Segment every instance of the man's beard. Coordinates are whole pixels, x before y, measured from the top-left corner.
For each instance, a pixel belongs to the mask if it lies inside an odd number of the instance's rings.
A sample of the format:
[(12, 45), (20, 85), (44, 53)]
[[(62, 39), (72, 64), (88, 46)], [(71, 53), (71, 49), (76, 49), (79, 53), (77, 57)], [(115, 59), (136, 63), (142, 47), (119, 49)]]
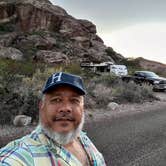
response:
[(45, 135), (52, 139), (55, 143), (57, 143), (61, 145), (65, 145), (71, 142), (76, 138), (78, 137), (83, 127), (85, 117), (84, 119), (84, 112), (82, 115), (81, 121), (77, 128), (72, 131), (71, 131), (67, 133), (61, 133), (54, 131), (50, 128), (45, 126), (45, 125), (40, 122), (40, 125)]

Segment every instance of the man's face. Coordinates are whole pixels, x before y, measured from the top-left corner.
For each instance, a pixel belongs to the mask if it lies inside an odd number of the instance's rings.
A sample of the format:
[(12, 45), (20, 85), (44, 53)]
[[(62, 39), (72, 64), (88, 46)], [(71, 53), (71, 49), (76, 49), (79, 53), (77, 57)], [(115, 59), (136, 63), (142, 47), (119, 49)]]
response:
[(45, 95), (44, 99), (40, 105), (40, 114), (41, 122), (45, 127), (49, 128), (53, 131), (60, 133), (67, 133), (72, 131), (76, 129), (79, 125), (80, 124), (84, 109), (83, 110), (84, 105), (83, 96), (81, 96), (72, 88), (68, 86), (61, 86), (50, 92)]

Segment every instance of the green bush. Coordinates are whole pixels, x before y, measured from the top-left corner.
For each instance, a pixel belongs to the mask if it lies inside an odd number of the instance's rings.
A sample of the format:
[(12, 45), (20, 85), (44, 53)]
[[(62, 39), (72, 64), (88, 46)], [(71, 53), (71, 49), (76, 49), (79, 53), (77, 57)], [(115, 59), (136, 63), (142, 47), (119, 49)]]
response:
[(36, 96), (33, 92), (29, 90), (29, 94), (28, 92), (25, 96), (21, 96), (19, 93), (15, 93), (11, 92), (8, 94), (6, 94), (2, 97), (1, 95), (0, 108), (0, 123), (1, 125), (6, 124), (12, 124), (13, 120), (16, 115), (23, 114), (29, 116), (31, 116), (33, 121), (37, 121), (38, 119), (38, 100), (39, 102), (38, 96)]
[(86, 100), (87, 104), (86, 106), (89, 107), (101, 107), (103, 108), (107, 106), (109, 102), (125, 103), (141, 103), (145, 101), (151, 101), (156, 99), (156, 98), (153, 93), (152, 89), (153, 88), (148, 85), (141, 85), (143, 86), (138, 85), (133, 82), (128, 82), (130, 83), (123, 82), (120, 78), (110, 75), (102, 75), (104, 76), (100, 76), (96, 77), (90, 81), (89, 82), (86, 87), (87, 87), (88, 95), (88, 99)]
[(120, 64), (126, 65), (128, 69), (128, 73), (132, 75), (136, 70), (143, 70), (140, 65), (139, 62), (139, 60), (137, 59), (131, 58), (127, 58), (129, 59), (125, 59), (121, 60)]
[(34, 121), (38, 121), (38, 103), (39, 97), (41, 93), (42, 88), (46, 80), (51, 74), (55, 72), (64, 71), (82, 76), (85, 82), (88, 95), (85, 98), (85, 104), (86, 108), (105, 108), (108, 104), (110, 102), (114, 101), (118, 103), (132, 102), (143, 102), (147, 100), (154, 100), (155, 98), (153, 95), (152, 88), (146, 85), (140, 86), (135, 84), (131, 82), (127, 83), (121, 81), (121, 79), (110, 73), (106, 74), (100, 73), (94, 73), (90, 71), (82, 70), (78, 64), (60, 65), (56, 66), (52, 65), (51, 66), (43, 64), (35, 64), (30, 62), (26, 62), (22, 63), (11, 60), (0, 59), (0, 123), (3, 124), (7, 122), (11, 123), (15, 115), (22, 114), (26, 115), (31, 116)]
[(116, 74), (110, 73), (105, 73), (107, 74), (98, 75), (94, 77), (92, 82), (90, 83), (95, 84), (104, 84), (106, 86), (110, 87), (114, 85), (114, 84), (118, 84), (117, 83), (120, 78), (115, 75)]
[(112, 88), (118, 81), (120, 79), (113, 74), (109, 73), (109, 74), (100, 75), (92, 77), (91, 78), (91, 79), (87, 81), (86, 86), (88, 94), (88, 99), (86, 99), (86, 107), (95, 107), (93, 108), (100, 107), (104, 107), (110, 102), (113, 100), (112, 92)]
[(9, 32), (13, 32), (15, 28), (14, 24), (6, 23), (8, 24), (0, 24), (0, 34), (3, 34)]
[(11, 91), (10, 93), (6, 93), (5, 95), (1, 95), (0, 93), (0, 124), (11, 124), (14, 117), (15, 116), (19, 114), (19, 107), (20, 109), (23, 103), (22, 97), (18, 94)]
[(121, 62), (119, 60), (119, 58), (117, 58), (118, 53), (114, 51), (112, 47), (108, 47), (105, 51), (109, 57), (110, 55), (110, 57), (117, 63)]
[(154, 95), (153, 94), (152, 88), (150, 86), (146, 85), (141, 85), (143, 86), (138, 85), (133, 82), (130, 82), (128, 83), (120, 81), (119, 84), (116, 85), (116, 88), (114, 85), (113, 91), (114, 101), (115, 101), (119, 103), (131, 102), (132, 103), (140, 103), (146, 101), (150, 101), (156, 99)]
[(65, 71), (72, 74), (80, 75), (80, 77), (83, 73), (83, 72), (79, 64), (77, 63), (74, 63), (67, 65), (64, 67), (64, 71)]
[(32, 121), (36, 121), (34, 122), (38, 121), (38, 117), (39, 113), (38, 108), (39, 96), (35, 95), (33, 91), (29, 90), (28, 94), (24, 96), (23, 97), (23, 103), (22, 105), (19, 109), (20, 114), (22, 114), (32, 117)]

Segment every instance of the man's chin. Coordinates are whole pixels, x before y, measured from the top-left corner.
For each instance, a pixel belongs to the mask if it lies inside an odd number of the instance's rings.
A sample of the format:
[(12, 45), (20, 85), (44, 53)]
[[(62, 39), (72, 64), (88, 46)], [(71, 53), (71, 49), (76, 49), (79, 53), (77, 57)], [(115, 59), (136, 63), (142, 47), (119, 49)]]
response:
[(83, 127), (84, 121), (84, 117), (83, 115), (81, 122), (76, 129), (72, 130), (73, 131), (68, 132), (64, 130), (64, 132), (62, 129), (62, 132), (57, 132), (50, 128), (51, 127), (46, 127), (44, 124), (40, 123), (40, 125), (45, 135), (52, 139), (55, 143), (57, 143), (61, 145), (65, 145), (71, 142), (80, 135), (80, 133)]
[(42, 129), (45, 134), (46, 135), (50, 138), (56, 143), (60, 144), (61, 145), (65, 145), (69, 143), (75, 139), (76, 135), (75, 136), (75, 131), (65, 132), (56, 132), (50, 129), (43, 126), (42, 125)]

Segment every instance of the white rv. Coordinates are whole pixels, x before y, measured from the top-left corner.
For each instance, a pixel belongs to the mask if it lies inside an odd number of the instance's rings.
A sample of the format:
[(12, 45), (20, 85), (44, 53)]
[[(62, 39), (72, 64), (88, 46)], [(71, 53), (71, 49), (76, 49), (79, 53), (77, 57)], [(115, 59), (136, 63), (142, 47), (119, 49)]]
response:
[(110, 65), (110, 72), (111, 72), (118, 76), (124, 76), (128, 74), (128, 71), (126, 66), (124, 65)]
[(124, 65), (116, 65), (112, 63), (114, 62), (109, 62), (95, 63), (91, 62), (89, 63), (81, 63), (81, 67), (84, 68), (88, 68), (92, 70), (94, 72), (108, 72), (112, 73), (111, 72), (115, 74), (117, 76), (124, 76), (128, 74), (127, 67)]

